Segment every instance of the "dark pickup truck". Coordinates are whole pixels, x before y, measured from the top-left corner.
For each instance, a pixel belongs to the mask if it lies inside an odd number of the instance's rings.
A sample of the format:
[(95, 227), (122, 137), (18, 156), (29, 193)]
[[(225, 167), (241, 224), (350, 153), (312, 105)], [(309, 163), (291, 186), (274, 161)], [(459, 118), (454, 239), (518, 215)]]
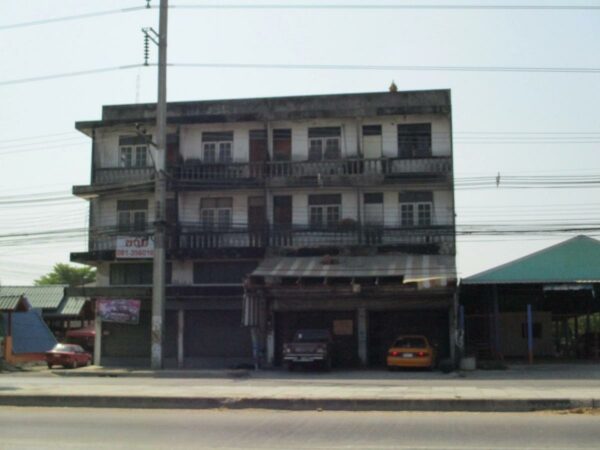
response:
[(284, 343), (283, 348), (283, 361), (288, 370), (293, 370), (296, 365), (317, 365), (326, 370), (331, 369), (331, 354), (332, 340), (330, 332), (325, 329), (303, 329), (296, 332), (292, 342)]

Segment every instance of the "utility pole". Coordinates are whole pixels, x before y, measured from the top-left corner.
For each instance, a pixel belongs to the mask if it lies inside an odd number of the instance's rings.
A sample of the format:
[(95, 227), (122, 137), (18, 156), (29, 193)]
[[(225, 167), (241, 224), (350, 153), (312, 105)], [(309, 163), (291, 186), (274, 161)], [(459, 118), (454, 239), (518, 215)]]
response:
[(166, 174), (167, 112), (166, 90), (167, 66), (167, 36), (168, 0), (160, 0), (158, 51), (158, 97), (156, 115), (156, 135), (155, 182), (155, 210), (152, 305), (151, 344), (151, 369), (163, 369), (163, 346), (166, 281), (165, 273), (166, 263)]

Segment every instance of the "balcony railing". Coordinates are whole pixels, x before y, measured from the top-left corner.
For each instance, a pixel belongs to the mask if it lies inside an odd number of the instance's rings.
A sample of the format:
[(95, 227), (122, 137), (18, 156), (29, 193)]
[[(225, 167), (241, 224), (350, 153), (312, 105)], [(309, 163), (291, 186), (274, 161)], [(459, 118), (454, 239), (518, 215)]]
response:
[(155, 171), (154, 167), (145, 167), (135, 168), (101, 168), (95, 170), (93, 184), (110, 184), (127, 183), (149, 181), (153, 180)]
[[(191, 253), (195, 251), (221, 249), (275, 248), (286, 249), (345, 247), (388, 247), (401, 246), (409, 248), (429, 248), (433, 253), (454, 254), (454, 229), (451, 225), (422, 227), (387, 227), (359, 226), (315, 229), (307, 226), (272, 226), (261, 228), (250, 228), (244, 225), (213, 229), (208, 229), (192, 225), (181, 225), (167, 232), (167, 249), (182, 254)], [(146, 237), (150, 235), (150, 231), (140, 232), (127, 232), (114, 229), (104, 229), (90, 234), (89, 251), (116, 250), (117, 236), (135, 236)]]
[(248, 182), (261, 183), (271, 180), (297, 178), (295, 179), (335, 176), (350, 176), (355, 177), (367, 175), (398, 176), (411, 176), (420, 175), (431, 176), (444, 175), (450, 173), (452, 169), (452, 161), (450, 157), (433, 157), (429, 158), (389, 158), (367, 159), (357, 158), (323, 161), (278, 161), (254, 163), (202, 164), (198, 162), (188, 163), (172, 168), (173, 178), (183, 182), (190, 182), (194, 184), (215, 184)]

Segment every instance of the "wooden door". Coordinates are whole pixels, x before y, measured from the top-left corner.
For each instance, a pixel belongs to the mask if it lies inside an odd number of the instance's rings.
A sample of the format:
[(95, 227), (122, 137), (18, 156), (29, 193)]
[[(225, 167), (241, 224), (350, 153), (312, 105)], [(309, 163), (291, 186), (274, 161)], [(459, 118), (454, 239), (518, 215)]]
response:
[(274, 226), (273, 235), (274, 242), (276, 246), (287, 246), (291, 245), (292, 237), (292, 196), (273, 196), (273, 222)]
[(264, 197), (255, 196), (257, 197), (248, 197), (248, 228), (250, 243), (250, 247), (259, 247), (263, 246), (263, 239), (266, 229), (266, 209)]
[(273, 169), (272, 175), (277, 176), (286, 176), (291, 174), (291, 165), (290, 167), (292, 148), (292, 144), (291, 129), (273, 129), (273, 158), (274, 164), (272, 165)]
[(264, 170), (264, 164), (268, 159), (268, 147), (267, 134), (266, 130), (251, 130), (250, 133), (249, 155), (250, 165), (250, 171), (251, 177), (257, 178), (262, 177)]

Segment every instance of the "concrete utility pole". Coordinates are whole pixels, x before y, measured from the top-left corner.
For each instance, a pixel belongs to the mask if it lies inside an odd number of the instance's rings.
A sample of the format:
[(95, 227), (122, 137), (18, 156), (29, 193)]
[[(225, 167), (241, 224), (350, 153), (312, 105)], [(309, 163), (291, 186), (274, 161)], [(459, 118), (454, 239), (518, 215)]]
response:
[(163, 345), (165, 301), (166, 235), (166, 169), (167, 117), (166, 86), (167, 70), (167, 36), (168, 0), (160, 0), (158, 56), (158, 98), (156, 116), (156, 139), (157, 145), (155, 163), (156, 167), (155, 182), (155, 211), (154, 234), (153, 280), (152, 301), (151, 352), (151, 369), (163, 369)]

